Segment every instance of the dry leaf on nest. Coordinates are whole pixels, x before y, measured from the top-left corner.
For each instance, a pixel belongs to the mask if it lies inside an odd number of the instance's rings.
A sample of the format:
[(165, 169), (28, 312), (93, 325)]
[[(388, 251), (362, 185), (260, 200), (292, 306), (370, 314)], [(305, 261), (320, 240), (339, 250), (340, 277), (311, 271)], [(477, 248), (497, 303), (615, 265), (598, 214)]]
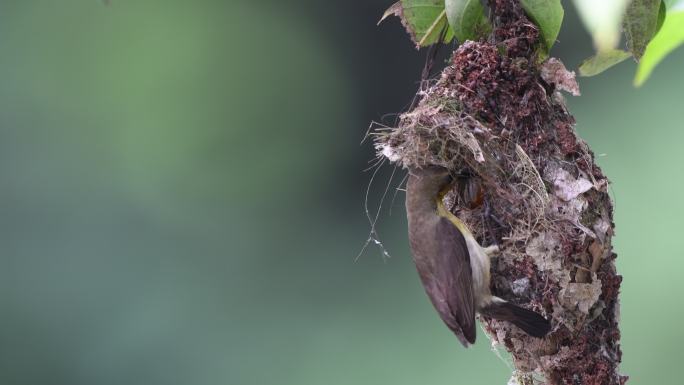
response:
[(592, 283), (569, 283), (560, 291), (560, 299), (565, 307), (569, 309), (574, 309), (575, 307), (584, 314), (588, 314), (592, 306), (598, 301), (602, 288), (601, 281), (597, 278), (595, 274), (592, 274)]
[(555, 58), (550, 58), (541, 66), (541, 76), (543, 80), (550, 84), (555, 84), (557, 89), (566, 91), (570, 93), (574, 96), (579, 96), (580, 92), (578, 84), (576, 80), (574, 71), (568, 71), (562, 62)]
[(559, 167), (550, 167), (545, 170), (545, 178), (550, 181), (551, 181), (554, 187), (554, 194), (565, 201), (569, 201), (575, 198), (581, 194), (589, 190), (593, 187), (593, 183), (587, 179), (582, 177), (576, 178), (572, 176), (569, 172)]
[(526, 254), (532, 257), (539, 269), (545, 271), (556, 271), (561, 269), (562, 267), (560, 258), (554, 258), (556, 251), (559, 247), (560, 243), (558, 239), (550, 232), (543, 232), (534, 238), (531, 239), (526, 248)]

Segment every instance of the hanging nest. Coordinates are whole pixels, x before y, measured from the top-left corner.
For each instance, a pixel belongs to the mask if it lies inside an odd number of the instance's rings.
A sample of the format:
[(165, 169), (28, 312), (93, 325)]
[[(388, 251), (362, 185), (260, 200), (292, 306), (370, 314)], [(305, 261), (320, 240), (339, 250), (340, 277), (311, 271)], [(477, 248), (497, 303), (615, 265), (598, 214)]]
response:
[(503, 346), (512, 354), (516, 368), (515, 378), (522, 385), (542, 376), (547, 384), (623, 384), (627, 378), (618, 374), (617, 367), (621, 358), (618, 323), (618, 294), (621, 278), (615, 271), (611, 240), (613, 234), (612, 205), (607, 192), (608, 183), (585, 142), (575, 135), (573, 118), (567, 111), (560, 90), (580, 94), (573, 76), (556, 58), (542, 62), (535, 56), (538, 31), (520, 9), (516, 1), (498, 0), (491, 4), (495, 28), (489, 42), (465, 42), (454, 53), (450, 63), (430, 87), (420, 92), (420, 100), (414, 108), (400, 116), (398, 127), (377, 129), (374, 134), (378, 154), (405, 168), (419, 168), (434, 165), (445, 167), (468, 186), (476, 186), (481, 198), (474, 204), (464, 190), (457, 187), (445, 197), (445, 202), (468, 226), (482, 246), (498, 244), (503, 253), (492, 262), (492, 290), (495, 295), (540, 313), (552, 320), (553, 330), (545, 339), (536, 339), (505, 322), (482, 318), (493, 344)]

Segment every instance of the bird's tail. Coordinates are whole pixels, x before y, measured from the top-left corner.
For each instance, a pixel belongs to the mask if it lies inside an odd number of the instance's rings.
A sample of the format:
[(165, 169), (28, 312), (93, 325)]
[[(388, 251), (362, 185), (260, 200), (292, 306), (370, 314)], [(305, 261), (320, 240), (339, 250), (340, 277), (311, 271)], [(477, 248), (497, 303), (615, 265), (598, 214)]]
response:
[(539, 314), (533, 311), (525, 309), (516, 305), (497, 298), (497, 299), (487, 306), (481, 309), (480, 313), (485, 316), (500, 320), (509, 321), (533, 337), (542, 338), (551, 330), (551, 325), (549, 321)]

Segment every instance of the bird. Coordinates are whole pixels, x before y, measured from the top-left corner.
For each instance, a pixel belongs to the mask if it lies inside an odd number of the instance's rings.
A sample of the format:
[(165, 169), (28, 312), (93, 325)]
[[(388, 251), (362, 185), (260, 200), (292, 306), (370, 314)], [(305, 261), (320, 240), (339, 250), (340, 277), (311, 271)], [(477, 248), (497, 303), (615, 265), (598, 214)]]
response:
[(464, 222), (454, 215), (444, 206), (443, 199), (455, 182), (448, 169), (440, 166), (427, 166), (420, 168), (410, 168), (406, 191), (406, 208), (408, 223), (408, 238), (414, 262), (424, 288), (434, 307), (445, 324), (466, 348), (475, 342), (476, 337), (475, 320), (476, 313), (495, 319), (509, 321), (532, 337), (543, 338), (551, 329), (551, 323), (540, 314), (516, 305), (493, 295), (490, 289), (490, 257), (499, 250), (496, 245), (485, 248), (480, 245)]

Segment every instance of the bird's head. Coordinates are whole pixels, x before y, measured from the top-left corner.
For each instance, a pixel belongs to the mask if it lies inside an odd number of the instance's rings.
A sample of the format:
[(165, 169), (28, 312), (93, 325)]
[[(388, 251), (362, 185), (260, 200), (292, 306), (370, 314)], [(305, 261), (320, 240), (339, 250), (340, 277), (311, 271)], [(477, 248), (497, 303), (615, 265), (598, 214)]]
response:
[(409, 184), (408, 188), (420, 193), (420, 195), (425, 197), (430, 196), (436, 197), (441, 195), (442, 196), (448, 191), (454, 181), (449, 170), (443, 167), (435, 166), (428, 166), (423, 168), (413, 168), (409, 170)]

